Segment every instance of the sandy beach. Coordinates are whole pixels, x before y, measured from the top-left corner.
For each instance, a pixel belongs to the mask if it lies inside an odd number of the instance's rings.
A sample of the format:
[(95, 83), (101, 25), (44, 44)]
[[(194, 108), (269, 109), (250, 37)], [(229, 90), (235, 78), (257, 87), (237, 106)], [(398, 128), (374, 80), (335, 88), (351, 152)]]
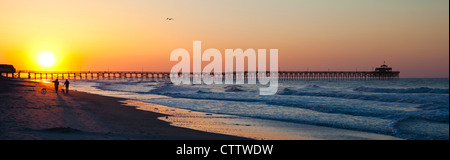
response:
[[(129, 106), (125, 106), (122, 99), (90, 94), (82, 92), (70, 91), (70, 94), (60, 92), (56, 94), (52, 83), (43, 83), (27, 81), (6, 79), (0, 79), (0, 139), (9, 140), (121, 140), (206, 140), (210, 139), (219, 140), (244, 140), (247, 138), (205, 132), (172, 126), (168, 123), (158, 119), (158, 117), (165, 117), (166, 115), (152, 112), (139, 110)], [(42, 92), (42, 88), (46, 88), (46, 92)]]

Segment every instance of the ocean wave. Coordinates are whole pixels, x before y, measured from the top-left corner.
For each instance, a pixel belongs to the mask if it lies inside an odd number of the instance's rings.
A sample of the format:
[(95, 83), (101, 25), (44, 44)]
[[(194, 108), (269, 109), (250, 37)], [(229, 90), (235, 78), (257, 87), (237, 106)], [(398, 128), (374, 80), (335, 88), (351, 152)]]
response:
[(287, 88), (283, 89), (276, 94), (281, 95), (290, 95), (303, 96), (326, 97), (339, 98), (350, 99), (354, 99), (374, 101), (387, 102), (409, 103), (418, 104), (426, 104), (430, 103), (442, 105), (448, 105), (448, 101), (445, 101), (438, 99), (429, 96), (425, 98), (416, 96), (406, 95), (380, 94), (381, 95), (365, 94), (352, 93), (332, 92), (325, 92), (327, 91), (321, 92), (308, 92)]
[(316, 85), (310, 85), (312, 84), (306, 86), (303, 88), (310, 89), (317, 89), (322, 88), (320, 86)]
[(415, 117), (419, 119), (422, 119), (430, 121), (446, 123), (448, 124), (449, 122), (449, 109), (447, 108), (438, 108), (440, 109), (426, 110), (425, 110), (416, 116)]
[(292, 89), (286, 88), (285, 88), (282, 90), (277, 92), (278, 95), (294, 95), (298, 93), (298, 91)]
[(244, 91), (242, 88), (242, 86), (236, 85), (231, 85), (224, 87), (225, 90), (223, 91), (228, 92), (239, 92)]
[(449, 93), (449, 89), (430, 88), (426, 87), (412, 88), (405, 88), (401, 89), (393, 88), (376, 88), (360, 86), (352, 90), (355, 90), (353, 91), (366, 92), (385, 93), (440, 93), (442, 94)]
[(396, 106), (391, 104), (383, 103), (375, 105), (374, 104), (370, 105), (364, 104), (364, 102), (353, 102), (335, 101), (337, 102), (332, 104), (328, 103), (322, 103), (313, 101), (311, 102), (293, 101), (289, 102), (285, 101), (271, 101), (266, 103), (269, 104), (282, 106), (286, 106), (311, 110), (324, 113), (332, 113), (350, 115), (354, 116), (373, 117), (387, 119), (396, 119), (400, 118), (404, 116), (413, 116), (417, 115), (421, 113), (420, 109), (414, 109), (414, 107), (404, 106)]
[(159, 83), (148, 81), (128, 81), (116, 82), (100, 81), (95, 83), (97, 84), (92, 86), (94, 88), (107, 91), (118, 91), (122, 92), (139, 93), (147, 93), (152, 90), (158, 87), (160, 87), (161, 83)]
[(199, 90), (195, 93), (211, 93), (211, 92), (200, 90)]
[(427, 120), (418, 118), (413, 116), (409, 116), (402, 118), (392, 122), (390, 126), (393, 130), (394, 136), (402, 138), (412, 140), (448, 140), (449, 131), (449, 127), (448, 122), (444, 123), (440, 122), (431, 122)]

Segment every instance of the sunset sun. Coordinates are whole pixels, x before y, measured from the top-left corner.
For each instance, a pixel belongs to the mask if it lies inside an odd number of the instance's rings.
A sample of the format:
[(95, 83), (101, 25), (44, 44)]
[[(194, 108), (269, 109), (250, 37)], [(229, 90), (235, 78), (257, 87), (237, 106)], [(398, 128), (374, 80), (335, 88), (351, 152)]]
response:
[(39, 54), (38, 59), (39, 64), (44, 67), (50, 67), (54, 65), (56, 59), (54, 55), (50, 52), (43, 52)]

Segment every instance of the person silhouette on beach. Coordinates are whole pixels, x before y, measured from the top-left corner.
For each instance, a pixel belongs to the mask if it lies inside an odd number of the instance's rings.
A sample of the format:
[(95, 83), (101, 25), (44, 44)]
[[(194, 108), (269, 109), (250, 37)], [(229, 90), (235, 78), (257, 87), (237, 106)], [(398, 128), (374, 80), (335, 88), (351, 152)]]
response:
[(51, 81), (54, 83), (56, 93), (58, 93), (59, 82), (57, 78), (55, 81)]
[(64, 82), (64, 86), (66, 87), (66, 93), (69, 93), (69, 86), (70, 82), (66, 79), (65, 84)]

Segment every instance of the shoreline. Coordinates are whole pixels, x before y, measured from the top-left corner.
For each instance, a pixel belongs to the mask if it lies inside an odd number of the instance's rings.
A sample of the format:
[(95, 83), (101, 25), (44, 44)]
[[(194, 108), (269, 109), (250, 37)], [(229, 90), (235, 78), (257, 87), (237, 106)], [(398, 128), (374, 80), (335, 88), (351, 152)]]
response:
[(170, 116), (160, 117), (158, 119), (168, 122), (174, 126), (209, 132), (250, 138), (258, 140), (404, 140), (393, 136), (368, 132), (334, 128), (323, 126), (286, 122), (237, 116), (231, 115), (219, 114), (196, 111), (171, 107), (135, 100), (125, 100), (126, 105), (136, 107), (137, 109), (159, 113)]
[[(140, 110), (134, 107), (126, 106), (122, 101), (126, 99), (105, 96), (70, 90), (68, 94), (60, 92), (56, 94), (51, 83), (36, 82), (12, 79), (0, 79), (0, 124), (0, 139), (9, 140), (249, 140), (248, 138), (207, 132), (173, 126), (168, 122), (163, 121), (157, 118), (167, 116), (163, 114)], [(42, 87), (47, 89), (46, 93), (41, 92)]]

